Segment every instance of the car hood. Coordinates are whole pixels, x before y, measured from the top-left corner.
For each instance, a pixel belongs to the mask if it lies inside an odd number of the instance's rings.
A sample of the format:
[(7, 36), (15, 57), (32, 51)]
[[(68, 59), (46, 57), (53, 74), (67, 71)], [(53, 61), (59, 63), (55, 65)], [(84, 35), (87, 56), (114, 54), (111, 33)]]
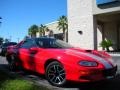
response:
[(65, 54), (77, 57), (82, 58), (88, 58), (86, 57), (91, 58), (97, 57), (106, 58), (111, 58), (111, 56), (105, 52), (103, 51), (91, 50), (87, 50), (79, 48), (68, 48), (66, 49), (51, 49), (53, 50), (49, 49), (48, 48), (48, 52), (50, 52), (55, 54), (59, 53), (57, 54)]
[(110, 55), (109, 56), (106, 52), (102, 51), (92, 50), (88, 50), (76, 48), (69, 48), (71, 49), (66, 49), (65, 52), (67, 54), (74, 55), (80, 57), (81, 57), (81, 56), (86, 58), (87, 57), (88, 57), (91, 58), (89, 57), (93, 58), (97, 57), (106, 58), (111, 58)]
[[(64, 55), (75, 57), (81, 60), (89, 60), (92, 61), (90, 60), (98, 62), (104, 65), (106, 69), (112, 68), (114, 64), (111, 59), (110, 55), (109, 55), (105, 52), (104, 51), (90, 50), (86, 50), (78, 48), (70, 48), (66, 49), (55, 49), (57, 50), (54, 50), (58, 52), (59, 55), (60, 53)], [(55, 53), (54, 51), (53, 49), (53, 51), (55, 54), (56, 52)]]

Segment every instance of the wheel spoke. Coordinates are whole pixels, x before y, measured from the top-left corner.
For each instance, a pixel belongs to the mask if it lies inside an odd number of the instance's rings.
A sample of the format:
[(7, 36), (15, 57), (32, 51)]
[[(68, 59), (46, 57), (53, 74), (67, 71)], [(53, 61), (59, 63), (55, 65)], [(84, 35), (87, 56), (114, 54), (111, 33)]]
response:
[(63, 70), (62, 68), (59, 72), (60, 73), (65, 71)]
[(55, 72), (51, 69), (49, 69), (49, 73), (53, 73)]
[(57, 77), (59, 81), (59, 84), (62, 82), (59, 77)]
[(55, 83), (57, 83), (58, 78), (56, 76)]
[(50, 76), (54, 76), (54, 73), (49, 73), (48, 75)]
[(56, 71), (59, 72), (59, 66), (57, 64), (56, 69)]
[(54, 64), (53, 68), (54, 66), (54, 72), (56, 72), (56, 66)]
[(59, 76), (63, 81), (64, 77), (60, 76)]
[(52, 81), (57, 77), (53, 76), (54, 77), (50, 80)]
[(65, 73), (61, 73), (59, 74), (60, 76), (65, 75)]

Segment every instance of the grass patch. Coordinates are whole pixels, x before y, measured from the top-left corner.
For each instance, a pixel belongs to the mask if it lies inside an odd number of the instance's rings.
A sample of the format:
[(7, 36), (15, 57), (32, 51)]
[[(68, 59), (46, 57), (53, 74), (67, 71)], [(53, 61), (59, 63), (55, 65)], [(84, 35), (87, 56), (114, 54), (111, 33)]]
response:
[(26, 80), (24, 80), (18, 77), (12, 78), (14, 77), (10, 78), (12, 77), (5, 72), (0, 70), (0, 90), (49, 90), (49, 89), (43, 86), (39, 86), (35, 85), (30, 82)]

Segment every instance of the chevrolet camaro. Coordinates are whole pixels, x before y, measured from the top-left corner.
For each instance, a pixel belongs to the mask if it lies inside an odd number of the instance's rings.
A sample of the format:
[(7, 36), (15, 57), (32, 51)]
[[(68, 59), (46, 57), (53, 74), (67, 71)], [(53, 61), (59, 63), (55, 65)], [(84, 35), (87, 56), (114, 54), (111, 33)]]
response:
[(40, 38), (32, 38), (24, 40), (17, 44), (18, 45), (8, 47), (6, 57), (8, 62), (9, 68), (13, 70), (19, 67), (21, 67), (27, 70), (30, 70), (36, 72), (40, 74), (44, 74), (49, 83), (56, 86), (61, 86), (65, 84), (67, 80), (68, 81), (75, 81), (83, 83), (88, 82), (92, 82), (109, 79), (110, 78), (114, 78), (115, 75), (117, 70), (117, 66), (113, 61), (110, 55), (103, 51), (91, 50), (87, 50), (79, 48), (76, 48), (60, 40), (59, 40), (52, 38), (42, 37)]

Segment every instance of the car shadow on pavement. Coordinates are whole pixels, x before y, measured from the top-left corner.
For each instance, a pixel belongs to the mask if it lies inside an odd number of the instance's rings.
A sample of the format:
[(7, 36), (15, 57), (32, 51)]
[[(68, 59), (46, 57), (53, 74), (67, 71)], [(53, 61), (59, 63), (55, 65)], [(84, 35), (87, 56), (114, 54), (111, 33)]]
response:
[[(114, 79), (103, 81), (91, 83), (84, 84), (86, 83), (82, 84), (84, 83), (69, 82), (64, 86), (63, 87), (59, 87), (60, 89), (61, 90), (120, 90), (120, 74), (117, 74), (116, 78)], [(46, 80), (44, 76), (36, 73), (32, 73), (31, 75), (31, 72), (29, 72), (25, 75), (27, 75), (27, 77), (31, 79), (36, 81), (43, 82), (45, 84), (47, 84), (47, 86), (53, 87), (55, 86), (50, 85)]]
[[(81, 83), (83, 84), (70, 82), (65, 86), (63, 87), (67, 88), (76, 88), (78, 90), (120, 90), (120, 74), (117, 74), (116, 78), (114, 79), (103, 81), (91, 83), (85, 83), (87, 84), (83, 83), (85, 84)], [(68, 89), (68, 90), (69, 90), (70, 89)]]
[(6, 64), (0, 64), (0, 69), (3, 70), (8, 71), (8, 65)]

